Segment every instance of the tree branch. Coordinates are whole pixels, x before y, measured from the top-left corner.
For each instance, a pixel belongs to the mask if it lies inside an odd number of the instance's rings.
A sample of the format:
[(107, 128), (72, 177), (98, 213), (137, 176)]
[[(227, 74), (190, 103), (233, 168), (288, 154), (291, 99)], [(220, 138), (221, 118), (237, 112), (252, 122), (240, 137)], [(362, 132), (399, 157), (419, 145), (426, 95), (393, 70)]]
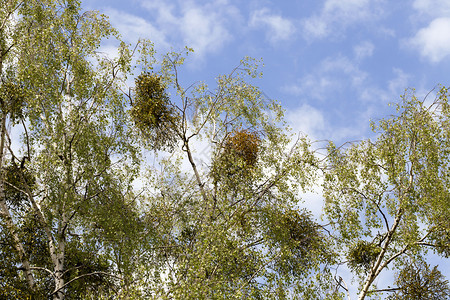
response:
[(105, 275), (116, 278), (120, 280), (122, 280), (122, 278), (118, 276), (105, 272), (97, 271), (99, 272), (95, 272), (83, 274), (74, 278), (70, 280), (59, 288), (53, 291), (50, 295), (50, 296), (55, 294), (59, 292), (59, 291), (63, 289), (71, 283), (82, 278), (87, 276), (98, 275)]
[(39, 270), (44, 271), (48, 273), (54, 278), (55, 278), (55, 276), (54, 272), (53, 272), (50, 270), (46, 268), (42, 267), (30, 267), (31, 270)]
[(383, 289), (371, 290), (367, 292), (368, 294), (382, 292), (394, 292), (398, 290), (400, 290), (400, 288), (386, 288), (388, 289)]

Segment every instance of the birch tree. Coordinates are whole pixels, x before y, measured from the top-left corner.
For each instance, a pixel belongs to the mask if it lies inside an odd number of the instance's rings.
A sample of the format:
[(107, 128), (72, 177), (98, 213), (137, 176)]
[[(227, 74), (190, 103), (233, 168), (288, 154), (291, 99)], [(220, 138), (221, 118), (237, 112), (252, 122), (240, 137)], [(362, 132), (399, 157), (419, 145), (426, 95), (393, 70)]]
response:
[[(421, 102), (412, 91), (405, 93), (397, 107), (397, 114), (372, 125), (378, 136), (375, 140), (367, 140), (341, 147), (330, 144), (328, 150), (329, 168), (326, 172), (324, 186), (326, 205), (325, 209), (327, 217), (333, 222), (337, 235), (337, 245), (346, 253), (342, 258), (360, 279), (359, 300), (383, 292), (407, 295), (409, 286), (406, 274), (426, 272), (424, 276), (438, 280), (429, 282), (429, 286), (446, 286), (437, 269), (433, 269), (433, 276), (426, 274), (430, 271), (410, 269), (415, 265), (422, 265), (430, 251), (447, 259), (450, 252), (449, 236), (450, 204), (449, 198), (450, 136), (449, 126), (450, 116), (447, 88), (442, 87), (437, 93), (433, 102), (427, 97)], [(374, 282), (388, 269), (398, 271), (397, 287), (377, 287)], [(448, 288), (440, 290), (449, 297)]]
[[(2, 172), (0, 183), (1, 232), (6, 246), (1, 251), (13, 250), (9, 271), (20, 276), (18, 281), (3, 281), (5, 297), (28, 296), (27, 293), (55, 299), (76, 298), (87, 292), (105, 296), (112, 292), (125, 275), (123, 260), (113, 258), (125, 240), (133, 236), (133, 221), (136, 215), (131, 189), (131, 183), (137, 167), (136, 151), (125, 134), (126, 124), (125, 102), (120, 88), (129, 68), (130, 51), (122, 44), (117, 59), (109, 59), (98, 52), (101, 40), (106, 37), (117, 38), (118, 34), (109, 24), (106, 17), (96, 12), (81, 12), (79, 1), (61, 1), (43, 0), (20, 1), (8, 0), (1, 3), (0, 70), (1, 124), (0, 165)], [(10, 135), (10, 127), (19, 127), (23, 133), (20, 142)], [(25, 281), (29, 289), (18, 294), (16, 284)]]

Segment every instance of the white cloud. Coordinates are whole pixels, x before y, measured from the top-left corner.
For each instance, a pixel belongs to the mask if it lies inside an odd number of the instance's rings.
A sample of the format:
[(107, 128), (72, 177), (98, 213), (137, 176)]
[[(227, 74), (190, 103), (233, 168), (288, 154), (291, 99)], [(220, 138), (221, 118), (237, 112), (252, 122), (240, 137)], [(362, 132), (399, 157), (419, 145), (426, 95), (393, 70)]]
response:
[[(284, 91), (298, 97), (303, 103), (306, 99), (312, 106), (323, 107), (324, 111), (320, 111), (306, 104), (301, 105), (298, 109), (288, 111), (286, 115), (289, 122), (295, 131), (303, 131), (314, 140), (330, 139), (336, 141), (343, 141), (366, 135), (368, 120), (379, 114), (380, 110), (385, 109), (379, 105), (387, 107), (386, 103), (398, 101), (399, 97), (407, 87), (411, 76), (407, 73), (400, 69), (393, 69), (391, 77), (379, 85), (375, 84), (366, 71), (362, 70), (358, 64), (358, 60), (352, 59), (342, 56), (326, 58), (310, 71), (306, 71), (305, 75), (299, 78), (296, 83), (283, 87)], [(337, 127), (332, 123), (334, 119), (341, 119), (346, 125)], [(335, 100), (335, 107), (342, 106), (341, 110), (330, 111), (329, 104)], [(349, 108), (347, 113), (343, 108)], [(352, 115), (346, 115), (352, 111)], [(327, 102), (328, 106), (324, 107)]]
[(101, 45), (97, 52), (100, 53), (105, 56), (109, 59), (114, 59), (119, 57), (118, 48), (118, 46), (114, 44), (108, 43), (103, 44), (105, 45)]
[[(21, 140), (21, 138), (25, 132), (23, 127), (17, 125), (10, 128), (9, 129), (9, 135), (11, 139), (11, 143), (10, 145), (11, 149), (14, 153), (14, 155), (19, 156), (26, 154), (25, 149), (21, 146), (24, 144)], [(25, 126), (29, 127), (29, 125), (27, 121)]]
[(352, 84), (354, 86), (360, 86), (364, 81), (367, 77), (367, 73), (359, 69), (357, 65), (349, 59), (345, 57), (340, 56), (336, 58), (326, 59), (323, 63), (323, 71), (329, 73), (336, 72), (345, 74)]
[(291, 40), (295, 31), (295, 27), (293, 23), (289, 20), (279, 15), (273, 14), (266, 8), (263, 8), (252, 13), (249, 23), (250, 27), (266, 27), (268, 30), (266, 37), (271, 43), (275, 43), (279, 41), (287, 40)]
[(405, 91), (409, 86), (412, 76), (401, 69), (393, 68), (391, 77), (384, 82), (382, 86), (370, 85), (363, 87), (360, 92), (359, 99), (364, 101), (365, 103), (372, 104), (372, 106), (368, 106), (366, 117), (365, 115), (366, 120), (377, 114), (380, 118), (385, 116), (379, 115), (380, 109), (379, 103), (385, 105), (391, 103), (397, 103), (400, 99), (400, 95), (403, 95)]
[(366, 23), (374, 20), (382, 14), (377, 0), (327, 0), (324, 4), (320, 13), (303, 20), (303, 32), (306, 38), (310, 39), (319, 38), (324, 38), (345, 28), (356, 23)]
[(325, 119), (322, 112), (307, 104), (303, 104), (303, 105), (294, 110), (289, 110), (286, 114), (286, 119), (292, 128), (294, 132), (299, 132), (304, 133), (311, 137), (317, 137), (322, 135), (322, 133), (326, 127)]
[(176, 6), (174, 4), (167, 1), (160, 1), (148, 0), (141, 2), (142, 7), (154, 15), (156, 23), (161, 24), (173, 24), (177, 23), (177, 18), (172, 11), (176, 10)]
[(354, 53), (357, 60), (361, 60), (365, 58), (370, 57), (373, 55), (374, 47), (373, 43), (372, 43), (368, 41), (365, 41), (355, 46), (353, 50), (354, 50)]
[(327, 20), (325, 18), (318, 16), (314, 16), (312, 17), (304, 20), (303, 23), (303, 30), (305, 34), (307, 37), (320, 38), (326, 37), (329, 33), (329, 24), (327, 24)]
[(232, 36), (226, 27), (224, 17), (215, 11), (214, 11), (199, 7), (194, 6), (186, 8), (179, 24), (181, 32), (187, 45), (193, 48), (202, 55), (207, 52), (214, 52), (219, 49), (222, 48), (225, 43), (230, 40)]
[(310, 101), (330, 101), (331, 98), (338, 98), (346, 92), (351, 91), (353, 101), (358, 102), (362, 101), (368, 110), (370, 106), (382, 103), (397, 101), (399, 95), (401, 95), (407, 87), (412, 76), (401, 69), (395, 68), (392, 69), (392, 76), (383, 83), (382, 86), (377, 86), (372, 82), (368, 73), (360, 68), (357, 60), (352, 60), (344, 56), (338, 56), (336, 57), (328, 57), (322, 61), (304, 76), (299, 78), (296, 83), (284, 86), (283, 89), (286, 93), (297, 96)]
[(450, 18), (435, 18), (427, 27), (420, 29), (414, 37), (410, 39), (408, 44), (412, 46), (417, 49), (420, 53), (422, 57), (428, 59), (432, 62), (436, 63), (442, 60), (446, 57), (450, 55)]
[[(169, 4), (164, 1), (147, 0), (140, 3), (151, 14), (150, 18), (154, 19), (153, 25), (166, 35), (168, 41), (175, 47), (179, 47), (188, 46), (194, 48), (196, 57), (204, 57), (206, 54), (215, 52), (222, 48), (228, 42), (233, 39), (230, 29), (240, 22), (239, 10), (225, 0), (218, 0), (209, 2), (206, 4), (199, 4), (193, 1), (175, 1)], [(179, 40), (183, 41), (184, 45), (179, 45)]]
[(167, 47), (168, 45), (164, 31), (160, 30), (153, 25), (142, 18), (137, 16), (113, 9), (107, 9), (105, 13), (108, 15), (112, 24), (120, 33), (125, 41), (131, 43), (136, 43), (140, 38), (144, 38), (149, 39), (156, 44), (161, 47)]
[[(314, 191), (309, 191), (305, 193), (301, 193), (302, 203), (299, 204), (299, 206), (305, 208), (312, 213), (313, 217), (318, 220), (322, 219), (324, 213), (323, 208), (324, 210), (324, 203), (322, 187), (322, 178), (319, 178), (312, 188)], [(319, 157), (320, 159), (324, 157)]]
[(302, 95), (308, 95), (314, 99), (324, 100), (329, 90), (337, 89), (340, 83), (336, 81), (328, 76), (321, 77), (316, 74), (308, 74), (303, 77), (297, 81), (297, 83), (284, 86), (283, 89), (286, 92), (290, 94), (299, 96)]
[(388, 86), (389, 94), (394, 95), (399, 95), (404, 92), (407, 87), (408, 89), (408, 83), (411, 76), (400, 69), (395, 68), (393, 69), (394, 77), (390, 80), (388, 82)]
[(446, 0), (415, 0), (413, 3), (413, 8), (417, 10), (420, 14), (425, 14), (430, 15), (435, 17), (440, 16), (445, 16), (450, 14), (450, 1)]
[(294, 133), (299, 133), (306, 134), (311, 141), (320, 141), (329, 140), (340, 141), (355, 136), (360, 136), (362, 127), (338, 127), (332, 126), (325, 116), (324, 112), (307, 104), (302, 104), (302, 105), (292, 110), (287, 111), (285, 118)]

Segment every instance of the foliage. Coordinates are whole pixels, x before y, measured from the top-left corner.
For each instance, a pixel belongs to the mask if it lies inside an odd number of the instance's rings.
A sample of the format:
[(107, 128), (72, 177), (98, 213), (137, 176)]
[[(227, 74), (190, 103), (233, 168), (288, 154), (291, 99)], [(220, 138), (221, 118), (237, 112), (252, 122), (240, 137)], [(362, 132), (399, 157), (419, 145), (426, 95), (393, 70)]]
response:
[(23, 118), (24, 109), (26, 105), (26, 101), (27, 93), (24, 88), (17, 83), (12, 82), (8, 77), (0, 87), (0, 108), (2, 112), (9, 115), (13, 122)]
[(399, 286), (398, 290), (392, 295), (387, 298), (392, 300), (399, 299), (415, 300), (426, 299), (434, 300), (443, 299), (448, 299), (450, 296), (450, 288), (448, 282), (437, 268), (437, 266), (430, 269), (429, 265), (424, 262), (417, 262), (406, 266), (405, 268), (400, 271), (396, 280), (396, 284)]
[(363, 270), (368, 270), (369, 268), (376, 260), (381, 251), (380, 247), (366, 241), (359, 241), (351, 247), (347, 255), (348, 263), (351, 269), (356, 271)]
[(3, 174), (6, 184), (4, 188), (4, 196), (6, 200), (9, 204), (15, 208), (19, 209), (25, 207), (29, 207), (28, 199), (23, 192), (25, 185), (33, 189), (36, 183), (36, 179), (32, 173), (27, 169), (23, 166), (18, 166), (16, 163), (12, 163), (4, 168)]
[(67, 271), (65, 275), (65, 281), (67, 282), (84, 274), (94, 274), (92, 275), (83, 277), (72, 282), (68, 287), (66, 291), (66, 299), (82, 299), (87, 295), (98, 298), (105, 297), (111, 297), (114, 295), (115, 281), (109, 274), (113, 274), (112, 265), (107, 256), (99, 253), (97, 248), (87, 243), (82, 243), (78, 240), (73, 240), (69, 243), (66, 258), (67, 261), (66, 266)]
[(225, 140), (225, 146), (224, 155), (230, 155), (235, 156), (241, 159), (245, 164), (245, 168), (250, 168), (254, 167), (257, 161), (258, 151), (259, 145), (261, 141), (259, 140), (258, 135), (254, 132), (249, 132), (246, 130), (234, 131), (231, 136)]
[[(15, 249), (13, 240), (10, 234), (3, 229), (0, 233), (0, 298), (5, 299), (26, 299), (32, 296), (39, 299), (39, 295), (42, 295), (42, 291), (30, 289), (23, 275), (23, 270), (17, 267), (17, 262), (20, 261), (20, 255)], [(28, 227), (27, 233), (22, 233), (22, 238), (27, 248), (32, 250), (35, 256), (42, 250), (41, 235), (33, 232), (30, 234), (31, 228)], [(0, 225), (3, 228), (7, 228), (3, 221)]]
[(288, 209), (284, 211), (280, 209), (272, 209), (264, 214), (266, 225), (265, 231), (269, 241), (280, 253), (278, 258), (274, 260), (273, 264), (275, 269), (282, 273), (290, 274), (293, 278), (304, 277), (305, 267), (314, 265), (314, 261), (318, 256), (324, 261), (332, 261), (331, 257), (327, 257), (332, 254), (327, 247), (327, 239), (321, 231), (319, 225), (313, 221), (309, 212), (305, 210), (298, 210)]

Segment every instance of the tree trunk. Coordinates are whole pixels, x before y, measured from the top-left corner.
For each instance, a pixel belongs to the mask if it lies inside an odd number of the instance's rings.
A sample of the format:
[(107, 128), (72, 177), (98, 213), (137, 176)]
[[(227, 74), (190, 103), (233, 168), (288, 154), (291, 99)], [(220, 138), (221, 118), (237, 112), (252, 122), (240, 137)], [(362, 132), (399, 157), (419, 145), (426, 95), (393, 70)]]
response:
[(64, 288), (63, 288), (65, 283), (64, 281), (63, 274), (64, 260), (63, 255), (57, 255), (59, 256), (58, 260), (59, 264), (55, 266), (54, 271), (55, 269), (54, 275), (55, 273), (55, 291), (53, 295), (53, 300), (63, 300), (65, 297)]
[(59, 239), (58, 244), (58, 249), (56, 255), (56, 262), (54, 267), (55, 281), (55, 292), (57, 292), (53, 294), (53, 300), (61, 300), (65, 298), (64, 288), (65, 282), (63, 276), (64, 272), (65, 254), (65, 248), (66, 244), (64, 228), (66, 227), (67, 223), (67, 218), (65, 213), (63, 211), (62, 220), (63, 220), (60, 226), (58, 234)]

